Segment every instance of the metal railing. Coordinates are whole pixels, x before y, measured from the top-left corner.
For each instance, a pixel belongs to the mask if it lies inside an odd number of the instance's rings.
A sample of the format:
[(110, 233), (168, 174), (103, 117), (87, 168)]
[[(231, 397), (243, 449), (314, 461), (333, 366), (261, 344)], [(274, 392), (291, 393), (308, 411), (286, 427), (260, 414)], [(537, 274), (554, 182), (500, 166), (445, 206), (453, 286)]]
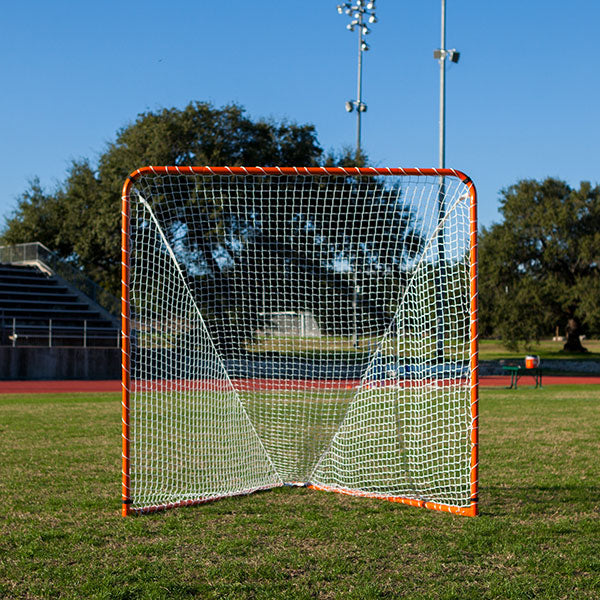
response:
[(47, 327), (45, 323), (35, 325), (19, 323), (15, 317), (0, 321), (0, 345), (9, 345), (13, 347), (30, 346), (49, 346), (107, 347), (116, 348), (120, 347), (120, 329), (112, 327), (98, 327), (88, 326), (88, 321), (84, 320), (82, 325), (63, 325), (52, 319), (47, 319)]
[(120, 300), (103, 288), (91, 280), (81, 271), (59, 257), (40, 242), (33, 242), (0, 247), (0, 263), (22, 264), (41, 263), (47, 267), (47, 269), (75, 287), (93, 301), (99, 305), (112, 315), (120, 316)]

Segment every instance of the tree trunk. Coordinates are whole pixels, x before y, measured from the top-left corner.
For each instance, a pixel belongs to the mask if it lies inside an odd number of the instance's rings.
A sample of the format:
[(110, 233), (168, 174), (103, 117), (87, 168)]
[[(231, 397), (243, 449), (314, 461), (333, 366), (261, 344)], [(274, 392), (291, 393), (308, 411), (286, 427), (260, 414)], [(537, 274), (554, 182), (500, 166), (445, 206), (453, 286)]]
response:
[(575, 318), (570, 318), (567, 323), (565, 331), (566, 335), (566, 341), (563, 347), (563, 350), (569, 352), (576, 352), (583, 353), (589, 351), (582, 346), (580, 339), (581, 329), (579, 323)]

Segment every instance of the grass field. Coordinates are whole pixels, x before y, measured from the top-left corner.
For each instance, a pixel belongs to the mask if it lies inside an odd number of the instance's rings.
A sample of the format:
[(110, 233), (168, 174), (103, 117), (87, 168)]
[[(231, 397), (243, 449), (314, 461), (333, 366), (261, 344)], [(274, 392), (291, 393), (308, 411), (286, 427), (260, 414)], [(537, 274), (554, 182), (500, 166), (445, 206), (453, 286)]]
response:
[(516, 359), (523, 360), (524, 354), (529, 354), (538, 355), (542, 359), (583, 360), (600, 360), (600, 340), (594, 339), (585, 340), (581, 343), (589, 352), (583, 353), (578, 353), (564, 352), (563, 349), (564, 342), (548, 340), (542, 340), (539, 342), (534, 342), (526, 349), (521, 348), (516, 351), (507, 350), (499, 340), (481, 339), (479, 343), (480, 344), (479, 353), (480, 360)]
[[(359, 337), (358, 348), (353, 345), (353, 338), (347, 336), (311, 337), (263, 336), (249, 344), (247, 349), (251, 352), (269, 352), (292, 353), (298, 356), (310, 357), (327, 355), (332, 358), (351, 358), (355, 360), (364, 360), (377, 345), (378, 338)], [(586, 339), (581, 343), (589, 352), (583, 353), (563, 352), (564, 342), (547, 339), (532, 343), (526, 348), (521, 347), (517, 350), (508, 350), (499, 340), (487, 339), (479, 339), (479, 356), (481, 360), (516, 359), (522, 360), (525, 354), (539, 355), (543, 359), (588, 360), (600, 360), (600, 339)], [(412, 356), (426, 348), (435, 347), (435, 339), (430, 339), (426, 344), (422, 338), (409, 338), (403, 341), (403, 349)], [(456, 354), (463, 345), (457, 342), (453, 344), (447, 344), (446, 353), (448, 358), (456, 358)], [(394, 354), (399, 350), (395, 344), (391, 343), (383, 347), (383, 354)]]
[(0, 598), (296, 598), (523, 599), (596, 599), (600, 597), (600, 390), (591, 386), (557, 386), (539, 390), (481, 389), (481, 517), (470, 519), (373, 500), (288, 488), (153, 515), (124, 519), (120, 517), (120, 417), (118, 396), (97, 394), (0, 396), (0, 528)]

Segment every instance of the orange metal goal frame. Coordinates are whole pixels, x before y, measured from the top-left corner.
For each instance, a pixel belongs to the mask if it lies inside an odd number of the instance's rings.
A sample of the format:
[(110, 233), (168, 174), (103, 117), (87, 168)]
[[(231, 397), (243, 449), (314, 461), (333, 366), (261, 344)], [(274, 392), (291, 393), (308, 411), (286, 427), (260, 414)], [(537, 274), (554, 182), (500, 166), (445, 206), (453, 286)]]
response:
[(129, 258), (130, 192), (137, 178), (146, 175), (205, 175), (292, 176), (296, 175), (317, 176), (425, 176), (452, 177), (461, 180), (468, 189), (470, 205), (469, 209), (470, 223), (469, 239), (470, 251), (470, 405), (471, 416), (470, 505), (463, 507), (451, 506), (423, 500), (386, 496), (378, 494), (309, 484), (309, 488), (351, 495), (375, 498), (467, 516), (476, 516), (478, 512), (478, 389), (479, 380), (478, 354), (477, 223), (477, 193), (472, 180), (463, 172), (451, 169), (422, 168), (292, 167), (219, 167), (147, 166), (136, 170), (127, 177), (122, 189), (121, 216), (121, 241), (122, 283), (121, 287), (122, 353), (122, 516), (141, 512), (146, 513), (173, 507), (200, 504), (220, 498), (176, 502), (171, 504), (141, 509), (131, 509), (130, 478), (130, 339)]

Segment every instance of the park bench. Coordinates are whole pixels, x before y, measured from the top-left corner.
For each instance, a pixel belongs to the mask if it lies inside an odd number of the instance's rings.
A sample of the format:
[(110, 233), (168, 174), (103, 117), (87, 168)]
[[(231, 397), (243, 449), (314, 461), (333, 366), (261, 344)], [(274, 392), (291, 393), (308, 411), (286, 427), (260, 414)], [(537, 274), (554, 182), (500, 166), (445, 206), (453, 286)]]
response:
[(517, 389), (518, 385), (518, 380), (524, 375), (529, 375), (533, 377), (535, 382), (535, 388), (542, 388), (542, 371), (541, 362), (538, 361), (536, 367), (531, 367), (516, 365), (503, 365), (503, 371), (511, 377), (510, 384), (507, 389)]

